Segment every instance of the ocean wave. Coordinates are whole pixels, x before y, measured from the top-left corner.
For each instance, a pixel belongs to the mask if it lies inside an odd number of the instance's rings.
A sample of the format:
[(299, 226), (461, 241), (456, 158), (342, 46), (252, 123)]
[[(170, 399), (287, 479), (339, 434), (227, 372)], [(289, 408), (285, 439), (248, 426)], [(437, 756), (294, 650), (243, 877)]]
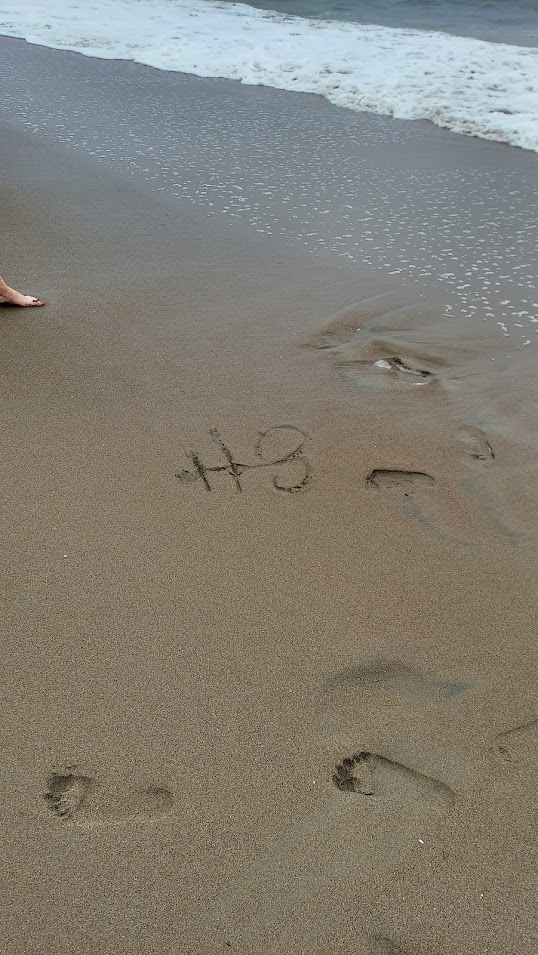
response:
[(538, 152), (538, 50), (531, 48), (495, 43), (440, 33), (295, 17), (215, 0), (93, 0), (92, 4), (76, 6), (71, 0), (27, 0), (22, 10), (19, 0), (0, 0), (0, 33), (54, 48), (76, 51), (88, 56), (131, 60), (157, 68), (319, 95), (338, 106), (390, 115), (400, 119), (423, 119), (455, 132), (510, 144)]

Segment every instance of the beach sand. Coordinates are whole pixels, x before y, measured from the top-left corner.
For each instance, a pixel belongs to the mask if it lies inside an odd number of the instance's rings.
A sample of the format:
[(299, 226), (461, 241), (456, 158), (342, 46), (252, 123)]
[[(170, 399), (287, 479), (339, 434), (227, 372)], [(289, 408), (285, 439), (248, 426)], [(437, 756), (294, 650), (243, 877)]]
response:
[(413, 955), (536, 955), (538, 933), (536, 913), (538, 738), (536, 615), (536, 400), (532, 380), (534, 346), (511, 355), (493, 325), (444, 319), (442, 295), (364, 268), (340, 269), (330, 256), (313, 256), (205, 213), (9, 122), (1, 128), (2, 273), (11, 284), (47, 298), (42, 311), (0, 308), (2, 455), (2, 756), (1, 949), (13, 955), (189, 953)]

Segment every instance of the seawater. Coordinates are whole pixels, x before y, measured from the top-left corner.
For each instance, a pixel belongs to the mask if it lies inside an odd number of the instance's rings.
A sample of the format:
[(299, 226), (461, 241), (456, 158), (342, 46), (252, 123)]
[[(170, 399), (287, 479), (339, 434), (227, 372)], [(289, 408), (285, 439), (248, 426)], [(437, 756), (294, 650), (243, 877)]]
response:
[[(248, 84), (321, 95), (335, 105), (358, 111), (369, 111), (405, 119), (424, 119), (450, 130), (538, 151), (538, 48), (529, 44), (536, 35), (538, 17), (533, 18), (531, 0), (486, 0), (440, 3), (424, 0), (377, 0), (333, 0), (338, 5), (320, 10), (321, 0), (274, 0), (281, 10), (267, 9), (221, 0), (99, 0), (77, 5), (68, 0), (0, 0), (0, 33), (50, 47), (76, 51), (91, 57), (131, 60), (160, 69), (230, 79)], [(495, 41), (470, 35), (470, 25), (481, 19), (476, 11), (482, 11), (482, 32), (494, 30)], [(525, 34), (525, 46), (506, 41), (516, 29)], [(502, 19), (509, 21), (503, 34)], [(299, 8), (303, 15), (289, 13)]]
[[(536, 47), (538, 43), (538, 0), (268, 0), (264, 2), (252, 0), (252, 6), (264, 9), (272, 9), (283, 14), (305, 17), (356, 22), (364, 25), (375, 24), (387, 27), (444, 32), (457, 36), (471, 37), (494, 42)], [(232, 4), (236, 0), (223, 0)]]

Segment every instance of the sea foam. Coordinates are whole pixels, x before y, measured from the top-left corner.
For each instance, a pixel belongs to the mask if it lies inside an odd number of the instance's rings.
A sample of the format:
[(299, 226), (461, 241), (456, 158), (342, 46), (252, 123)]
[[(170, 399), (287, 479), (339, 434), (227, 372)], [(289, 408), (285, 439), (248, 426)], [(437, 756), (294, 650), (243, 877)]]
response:
[(424, 119), (450, 130), (538, 151), (538, 49), (489, 42), (440, 33), (289, 16), (216, 0), (90, 0), (78, 6), (71, 0), (9, 0), (0, 0), (0, 33), (54, 48), (70, 50), (94, 57), (132, 60), (160, 69), (236, 80), (246, 83), (321, 95), (336, 105), (355, 110), (366, 110), (405, 119)]

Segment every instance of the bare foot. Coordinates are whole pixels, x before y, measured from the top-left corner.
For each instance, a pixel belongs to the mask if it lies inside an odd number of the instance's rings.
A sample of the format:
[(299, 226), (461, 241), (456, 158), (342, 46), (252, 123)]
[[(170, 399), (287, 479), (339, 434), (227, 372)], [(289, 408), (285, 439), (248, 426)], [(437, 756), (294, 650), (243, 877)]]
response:
[(11, 288), (4, 283), (2, 283), (2, 294), (0, 294), (0, 304), (8, 304), (26, 307), (42, 307), (45, 303), (45, 301), (30, 295), (24, 295)]

